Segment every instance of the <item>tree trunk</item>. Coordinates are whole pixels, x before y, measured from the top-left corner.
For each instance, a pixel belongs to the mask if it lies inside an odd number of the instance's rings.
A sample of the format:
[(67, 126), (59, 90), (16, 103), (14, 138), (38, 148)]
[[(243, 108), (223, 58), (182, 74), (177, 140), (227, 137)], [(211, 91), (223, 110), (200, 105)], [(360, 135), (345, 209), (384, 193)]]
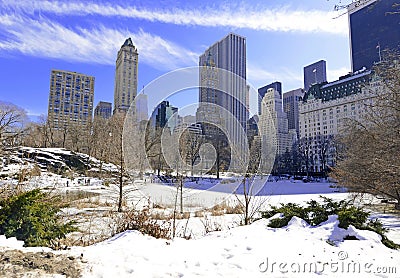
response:
[(250, 221), (249, 220), (249, 208), (250, 198), (251, 198), (248, 193), (246, 187), (246, 178), (244, 178), (243, 181), (243, 189), (245, 202), (244, 215), (244, 225), (248, 225)]
[(180, 213), (183, 214), (183, 177), (181, 177), (180, 182)]
[(122, 202), (123, 194), (122, 187), (123, 183), (122, 168), (121, 171), (119, 179), (119, 193), (118, 208), (118, 212), (122, 212)]
[(220, 152), (219, 148), (217, 152), (217, 156), (216, 160), (217, 158), (216, 165), (216, 171), (217, 179), (221, 178), (220, 177), (220, 172), (219, 174), (220, 166), (220, 157), (219, 150)]

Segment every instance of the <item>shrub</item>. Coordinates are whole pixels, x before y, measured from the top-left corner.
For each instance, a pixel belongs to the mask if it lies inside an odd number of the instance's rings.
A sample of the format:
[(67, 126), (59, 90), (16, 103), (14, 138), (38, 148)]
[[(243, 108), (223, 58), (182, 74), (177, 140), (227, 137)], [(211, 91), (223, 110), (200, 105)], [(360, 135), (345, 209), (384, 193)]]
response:
[(165, 224), (170, 222), (164, 222), (161, 225), (160, 222), (153, 218), (148, 207), (146, 207), (142, 210), (138, 210), (134, 209), (124, 212), (122, 218), (118, 220), (117, 226), (116, 233), (120, 233), (127, 230), (136, 230), (144, 234), (152, 236), (156, 238), (161, 238), (170, 239), (170, 230), (169, 226), (165, 227)]
[(325, 206), (320, 204), (316, 201), (314, 200), (310, 200), (312, 201), (307, 202), (308, 206), (305, 210), (306, 210), (308, 214), (309, 224), (314, 226), (317, 225), (321, 224), (323, 222), (328, 220), (329, 212)]
[(327, 214), (327, 215), (331, 215), (338, 214), (339, 211), (343, 210), (352, 205), (353, 204), (349, 201), (342, 200), (338, 201), (334, 201), (330, 198), (325, 197), (323, 196), (319, 196), (322, 198), (323, 202), (322, 206), (323, 206)]
[(381, 242), (386, 246), (392, 249), (399, 249), (400, 247), (400, 245), (395, 243), (387, 238), (385, 234), (388, 230), (385, 228), (383, 226), (379, 219), (375, 219), (373, 220), (369, 220), (369, 222), (365, 225), (364, 229), (372, 231), (377, 233), (382, 237)]
[[(400, 246), (387, 238), (384, 234), (388, 231), (383, 226), (379, 219), (369, 220), (368, 222), (369, 213), (360, 208), (356, 207), (349, 202), (343, 200), (336, 202), (328, 198), (322, 197), (323, 200), (322, 204), (314, 200), (307, 202), (308, 207), (302, 207), (294, 203), (282, 204), (279, 208), (271, 205), (271, 210), (265, 211), (261, 213), (263, 218), (269, 218), (278, 213), (282, 213), (283, 217), (271, 219), (268, 226), (274, 228), (280, 228), (288, 225), (293, 216), (301, 218), (311, 225), (314, 226), (318, 225), (327, 220), (329, 215), (338, 215), (339, 227), (346, 229), (351, 225), (359, 229), (374, 231), (382, 237), (382, 243), (389, 248), (396, 249), (400, 248)], [(348, 236), (346, 239), (350, 239)]]
[(370, 213), (366, 212), (361, 208), (357, 208), (357, 207), (352, 206), (343, 209), (337, 213), (339, 222), (339, 227), (342, 228), (346, 229), (351, 225), (352, 225), (358, 229), (364, 228), (364, 224), (367, 220)]
[(278, 208), (274, 206), (271, 207), (273, 208), (269, 211), (262, 212), (261, 214), (263, 218), (269, 218), (273, 216), (278, 213), (282, 213), (284, 217), (271, 220), (269, 227), (280, 228), (288, 225), (289, 222), (292, 218), (294, 216), (301, 218), (310, 224), (310, 222), (307, 209), (304, 208), (296, 204), (292, 203), (287, 203), (289, 204), (281, 204), (281, 207)]
[(7, 237), (15, 237), (19, 240), (23, 240), (26, 246), (45, 246), (52, 247), (55, 241), (65, 237), (67, 233), (75, 231), (74, 222), (61, 223), (58, 213), (63, 206), (59, 197), (51, 198), (48, 193), (42, 193), (39, 189), (35, 189), (8, 197), (0, 201), (0, 234), (3, 234)]
[(272, 219), (268, 225), (269, 227), (276, 228), (280, 228), (288, 225), (288, 222), (291, 220), (286, 217), (282, 217), (284, 218), (276, 218)]

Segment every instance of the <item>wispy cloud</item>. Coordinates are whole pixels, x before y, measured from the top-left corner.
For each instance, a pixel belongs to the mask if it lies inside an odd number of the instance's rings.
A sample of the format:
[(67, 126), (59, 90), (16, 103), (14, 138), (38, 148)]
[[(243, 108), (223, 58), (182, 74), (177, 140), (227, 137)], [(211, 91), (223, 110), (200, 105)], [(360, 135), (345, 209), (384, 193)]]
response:
[(0, 52), (19, 52), (28, 55), (74, 61), (113, 65), (115, 63), (116, 53), (126, 38), (130, 36), (139, 50), (140, 61), (151, 66), (167, 70), (190, 65), (196, 65), (198, 57), (197, 54), (177, 44), (141, 30), (134, 33), (128, 30), (114, 29), (107, 28), (102, 25), (93, 28), (71, 27), (67, 27), (57, 22), (41, 17), (34, 19), (21, 15), (17, 16), (15, 15), (11, 16), (7, 15), (0, 15), (0, 33), (5, 34), (6, 38), (0, 41)]
[(301, 76), (301, 74), (295, 73), (286, 68), (281, 68), (277, 69), (273, 72), (267, 70), (256, 65), (249, 63), (247, 69), (247, 78), (251, 84), (257, 88), (276, 81), (282, 82), (286, 87), (291, 89), (298, 88), (302, 87), (303, 83)]
[(248, 65), (247, 70), (247, 78), (250, 80), (254, 81), (258, 81), (273, 80), (278, 78), (278, 76), (274, 73), (268, 71), (264, 69), (257, 66), (252, 65)]
[(226, 7), (203, 9), (152, 9), (126, 5), (124, 6), (106, 2), (98, 3), (93, 2), (55, 1), (41, 0), (43, 1), (9, 0), (3, 0), (4, 6), (9, 9), (18, 10), (29, 13), (40, 12), (62, 15), (68, 15), (81, 16), (92, 15), (110, 17), (119, 17), (132, 18), (156, 22), (168, 23), (178, 25), (192, 25), (212, 27), (248, 28), (248, 29), (285, 32), (318, 32), (345, 35), (347, 34), (347, 22), (346, 17), (333, 18), (338, 15), (337, 12), (331, 12), (316, 10), (307, 11), (303, 10), (292, 10), (287, 7), (283, 7), (272, 9), (257, 7), (253, 8), (245, 5), (232, 7)]
[[(299, 88), (303, 86), (303, 77), (301, 73), (294, 72), (287, 68), (281, 68), (277, 69), (273, 72), (269, 71), (254, 64), (249, 64), (247, 70), (247, 77), (250, 83), (257, 88), (276, 81), (282, 82), (285, 86), (285, 92), (292, 89)], [(335, 81), (341, 76), (348, 74), (350, 72), (349, 68), (345, 67), (334, 69), (327, 69), (327, 78), (329, 82)]]

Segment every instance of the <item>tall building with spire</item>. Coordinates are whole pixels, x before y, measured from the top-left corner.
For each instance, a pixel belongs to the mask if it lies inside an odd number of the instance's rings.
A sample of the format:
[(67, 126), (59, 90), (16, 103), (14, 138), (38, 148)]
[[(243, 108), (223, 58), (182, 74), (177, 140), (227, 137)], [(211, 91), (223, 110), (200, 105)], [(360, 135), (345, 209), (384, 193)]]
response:
[(118, 52), (116, 63), (115, 81), (114, 98), (114, 112), (126, 112), (135, 98), (137, 94), (138, 66), (138, 53), (137, 49), (133, 44), (131, 38), (127, 38)]

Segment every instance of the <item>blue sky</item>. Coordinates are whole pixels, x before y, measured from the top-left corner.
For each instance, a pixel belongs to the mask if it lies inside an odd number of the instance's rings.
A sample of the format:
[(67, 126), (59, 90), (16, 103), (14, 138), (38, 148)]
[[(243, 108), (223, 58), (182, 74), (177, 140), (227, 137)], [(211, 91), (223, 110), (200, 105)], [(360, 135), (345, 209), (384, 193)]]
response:
[(95, 76), (95, 106), (100, 100), (112, 102), (114, 89), (115, 59), (119, 48), (127, 37), (131, 37), (139, 52), (139, 89), (161, 75), (178, 68), (197, 65), (199, 55), (209, 46), (231, 32), (235, 32), (247, 38), (247, 71), (248, 81), (256, 88), (275, 81), (282, 81), (284, 91), (303, 87), (303, 67), (321, 59), (327, 60), (328, 80), (331, 81), (350, 71), (350, 57), (347, 20), (347, 15), (336, 17), (345, 11), (333, 12), (333, 6), (341, 1), (327, 0), (310, 0), (194, 1), (125, 1), (98, 0), (78, 1), (50, 1), (0, 0), (0, 100), (11, 102), (27, 110), (28, 114), (33, 116), (47, 113), (50, 72), (52, 68), (79, 72)]

